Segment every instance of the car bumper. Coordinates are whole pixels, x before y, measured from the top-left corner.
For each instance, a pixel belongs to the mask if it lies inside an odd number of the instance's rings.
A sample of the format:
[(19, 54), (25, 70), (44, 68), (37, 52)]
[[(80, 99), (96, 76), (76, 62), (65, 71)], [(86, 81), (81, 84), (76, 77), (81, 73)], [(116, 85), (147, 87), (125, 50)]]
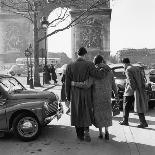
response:
[(45, 118), (44, 121), (43, 125), (45, 126), (46, 125), (50, 123), (53, 119), (57, 118), (58, 121), (62, 116), (62, 115), (64, 112), (62, 105), (58, 110), (59, 111), (57, 111), (51, 116)]

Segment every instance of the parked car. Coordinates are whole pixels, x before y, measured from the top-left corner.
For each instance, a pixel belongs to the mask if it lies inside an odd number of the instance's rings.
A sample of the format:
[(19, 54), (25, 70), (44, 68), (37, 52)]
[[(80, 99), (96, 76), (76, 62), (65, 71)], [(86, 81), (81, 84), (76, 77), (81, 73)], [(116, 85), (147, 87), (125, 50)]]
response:
[[(118, 92), (120, 100), (119, 106), (120, 104), (120, 109), (123, 109), (123, 96), (125, 88), (126, 77), (125, 74), (124, 68), (122, 64), (111, 64), (113, 65), (109, 65), (113, 72), (115, 80), (116, 85), (118, 89)], [(154, 86), (152, 83), (148, 83), (147, 86), (147, 92), (149, 100), (149, 104), (148, 102), (149, 108), (153, 108), (155, 105), (155, 90), (154, 88), (153, 90)], [(135, 66), (139, 66), (139, 64), (132, 64)], [(112, 93), (112, 98), (114, 97)]]
[(67, 64), (65, 64), (61, 67), (56, 69), (56, 73), (60, 75), (62, 75), (65, 70), (66, 70)]
[(58, 117), (56, 118), (60, 118), (63, 112), (63, 108), (57, 96), (52, 92), (44, 91), (28, 90), (15, 78), (11, 76), (7, 75), (0, 75), (0, 131), (6, 133), (11, 132), (13, 133), (22, 140), (24, 141), (28, 141), (32, 140), (36, 138), (40, 135), (41, 132), (41, 128), (51, 122), (53, 118)]
[(149, 80), (154, 83), (155, 83), (155, 69), (150, 69), (149, 74)]
[(19, 76), (23, 74), (27, 74), (27, 66), (25, 65), (20, 65), (14, 64), (16, 65), (12, 65), (12, 67), (8, 70), (8, 74), (12, 75), (13, 76), (18, 75)]

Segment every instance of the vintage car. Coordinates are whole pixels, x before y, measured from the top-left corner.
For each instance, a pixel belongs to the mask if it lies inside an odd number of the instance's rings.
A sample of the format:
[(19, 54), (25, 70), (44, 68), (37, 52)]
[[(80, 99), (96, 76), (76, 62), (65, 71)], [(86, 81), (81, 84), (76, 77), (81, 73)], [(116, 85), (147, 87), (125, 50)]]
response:
[[(113, 72), (115, 80), (116, 86), (117, 86), (119, 95), (120, 103), (119, 102), (120, 109), (123, 109), (123, 96), (125, 88), (125, 84), (126, 78), (124, 71), (124, 68), (122, 64), (113, 64), (109, 65)], [(147, 92), (149, 100), (148, 104), (149, 108), (153, 108), (155, 105), (155, 93), (154, 86), (150, 81), (147, 85)], [(140, 64), (134, 64), (132, 65), (137, 66), (142, 67), (138, 65)], [(114, 97), (112, 93), (112, 98)]]
[(27, 74), (27, 69), (26, 65), (18, 65), (14, 64), (16, 65), (12, 65), (10, 69), (8, 70), (8, 74), (12, 75), (13, 76), (18, 75), (19, 76), (23, 74), (27, 75), (25, 74)]
[(58, 117), (56, 118), (60, 118), (63, 112), (63, 108), (61, 104), (60, 102), (59, 104), (58, 96), (51, 92), (45, 91), (28, 90), (15, 78), (11, 76), (7, 75), (0, 75), (0, 132), (3, 133), (7, 133), (11, 132), (13, 133), (22, 140), (25, 141), (30, 141), (38, 137), (41, 132), (41, 128), (51, 122), (53, 118)]
[(149, 80), (154, 83), (155, 83), (155, 69), (150, 69), (149, 74)]

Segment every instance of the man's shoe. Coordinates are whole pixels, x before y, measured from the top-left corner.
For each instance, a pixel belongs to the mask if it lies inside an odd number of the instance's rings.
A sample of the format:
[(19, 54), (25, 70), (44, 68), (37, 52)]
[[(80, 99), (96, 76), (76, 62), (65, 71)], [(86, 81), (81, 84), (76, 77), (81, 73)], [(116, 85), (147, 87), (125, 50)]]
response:
[(99, 139), (103, 139), (103, 135), (101, 133), (98, 137)]
[(109, 133), (107, 131), (105, 134), (105, 140), (109, 140)]
[(91, 140), (90, 136), (88, 132), (86, 132), (84, 138), (84, 139), (86, 142), (90, 142)]
[(148, 127), (148, 124), (141, 124), (136, 127), (140, 128), (143, 128)]
[(5, 134), (4, 132), (0, 132), (0, 138), (2, 138), (6, 135)]
[(124, 121), (118, 123), (121, 125), (124, 125), (129, 126), (129, 123)]
[(84, 137), (80, 136), (77, 136), (77, 139), (81, 141), (84, 141)]

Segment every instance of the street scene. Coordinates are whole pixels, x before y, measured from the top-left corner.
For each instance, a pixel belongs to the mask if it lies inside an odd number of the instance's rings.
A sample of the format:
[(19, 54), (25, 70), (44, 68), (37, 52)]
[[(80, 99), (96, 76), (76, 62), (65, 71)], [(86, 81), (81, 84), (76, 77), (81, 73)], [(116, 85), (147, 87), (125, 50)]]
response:
[(154, 42), (155, 30), (155, 20), (154, 16), (155, 12), (155, 0), (54, 0), (0, 0), (0, 110), (0, 155), (155, 155), (155, 46)]
[[(43, 128), (41, 133), (37, 139), (33, 141), (27, 142), (23, 142), (13, 135), (8, 135), (0, 139), (0, 150), (2, 154), (9, 155), (22, 155), (20, 154), (29, 155), (33, 154), (40, 155), (48, 155), (53, 154), (57, 155), (66, 154), (88, 154), (92, 155), (96, 154), (100, 155), (103, 154), (108, 155), (106, 154), (131, 155), (144, 155), (148, 154), (150, 155), (154, 155), (155, 149), (155, 139), (154, 135), (155, 131), (155, 109), (153, 108), (148, 111), (146, 115), (146, 119), (150, 127), (143, 129), (137, 128), (137, 124), (139, 123), (138, 117), (133, 111), (130, 115), (129, 122), (130, 126), (121, 126), (118, 122), (122, 120), (122, 112), (118, 115), (113, 117), (113, 126), (109, 128), (110, 137), (110, 141), (102, 140), (98, 139), (98, 130), (93, 126), (90, 127), (90, 133), (92, 140), (90, 143), (86, 142), (81, 142), (76, 139), (76, 135), (74, 129), (70, 124), (70, 115), (66, 115), (67, 108), (64, 102), (62, 102), (64, 112), (62, 116), (58, 121), (56, 118), (50, 122), (47, 126)], [(61, 84), (57, 86), (53, 84), (49, 85), (45, 85), (44, 87), (48, 88), (48, 91), (53, 92), (60, 97), (61, 88)], [(29, 85), (26, 85), (26, 77), (19, 77), (15, 77), (29, 89)], [(38, 87), (34, 89), (42, 91), (43, 87), (39, 88)]]

